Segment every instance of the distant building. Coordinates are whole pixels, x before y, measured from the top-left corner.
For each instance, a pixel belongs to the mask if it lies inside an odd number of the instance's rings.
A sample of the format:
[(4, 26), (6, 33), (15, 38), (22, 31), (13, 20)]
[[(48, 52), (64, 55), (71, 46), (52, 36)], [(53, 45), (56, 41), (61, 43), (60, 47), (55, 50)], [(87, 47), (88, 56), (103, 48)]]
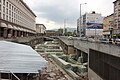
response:
[(58, 31), (52, 30), (47, 30), (46, 32), (46, 36), (49, 36), (47, 37), (52, 36), (57, 36), (58, 35)]
[(11, 37), (21, 37), (34, 35), (36, 33), (35, 30), (35, 20), (36, 16), (32, 11), (26, 4), (23, 0), (0, 0), (0, 37), (6, 37), (4, 38)]
[(74, 30), (73, 32), (73, 36), (75, 36), (76, 38), (77, 34), (77, 30)]
[(78, 36), (77, 33), (77, 29), (75, 28), (65, 28), (65, 36)]
[[(87, 36), (90, 37), (90, 36), (102, 35), (102, 30), (103, 30), (103, 22), (102, 22), (103, 17), (101, 16), (101, 14), (98, 13), (96, 13), (93, 11), (92, 13), (86, 13), (81, 17), (81, 25), (79, 30), (80, 32), (79, 33), (80, 33), (80, 35), (82, 37), (82, 36)], [(78, 26), (79, 26), (79, 22), (78, 22)], [(79, 21), (79, 20), (78, 20)]]
[(111, 37), (114, 38), (120, 38), (120, 11), (119, 7), (120, 5), (120, 1), (118, 0), (117, 0), (113, 2), (114, 6), (114, 13), (104, 18), (103, 23), (104, 21), (104, 27), (103, 25), (104, 29), (103, 33), (104, 37), (109, 38), (110, 38), (110, 30), (111, 32)]
[(36, 31), (37, 35), (42, 35), (46, 33), (46, 26), (45, 28), (44, 24), (36, 24)]
[(86, 37), (99, 38), (103, 37), (102, 36), (103, 30), (101, 29), (86, 29)]
[(120, 29), (120, 9), (119, 8), (120, 4), (120, 0), (117, 0), (113, 2), (114, 4), (114, 22), (115, 20), (114, 26), (116, 29)]
[(61, 36), (63, 35), (63, 29), (61, 28), (59, 29), (58, 30), (58, 35)]
[(106, 38), (110, 38), (110, 29), (115, 29), (114, 24), (114, 14), (112, 14), (106, 17), (104, 17), (103, 22), (103, 36)]
[(113, 36), (117, 37), (115, 38), (120, 38), (120, 0), (117, 0), (113, 2), (114, 4), (114, 29), (112, 31)]

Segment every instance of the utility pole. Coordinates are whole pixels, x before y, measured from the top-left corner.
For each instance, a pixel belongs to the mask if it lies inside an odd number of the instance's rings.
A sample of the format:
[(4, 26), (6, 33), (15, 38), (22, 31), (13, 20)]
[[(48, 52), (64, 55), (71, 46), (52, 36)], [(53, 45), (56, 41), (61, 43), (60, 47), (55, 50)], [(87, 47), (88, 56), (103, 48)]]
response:
[(67, 22), (70, 21), (77, 21), (73, 19), (64, 19), (64, 28), (63, 33), (65, 37), (65, 29), (67, 25), (68, 27)]
[(87, 4), (88, 3), (84, 3), (80, 4), (80, 16), (79, 23), (80, 21), (79, 26), (79, 37), (81, 37), (81, 27), (80, 29), (81, 25), (81, 5)]
[(65, 37), (65, 33), (66, 23), (66, 19), (64, 19), (64, 28), (63, 33)]
[(81, 27), (80, 29), (81, 25), (81, 3), (80, 6), (80, 16), (79, 23), (80, 21), (79, 26), (79, 37), (81, 37)]

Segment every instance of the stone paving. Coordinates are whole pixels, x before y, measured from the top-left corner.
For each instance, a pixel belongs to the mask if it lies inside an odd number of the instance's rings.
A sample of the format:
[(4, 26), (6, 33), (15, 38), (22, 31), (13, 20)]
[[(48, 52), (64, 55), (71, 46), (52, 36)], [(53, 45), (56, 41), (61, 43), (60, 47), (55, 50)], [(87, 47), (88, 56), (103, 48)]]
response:
[[(48, 62), (47, 67), (42, 70), (41, 73), (41, 80), (74, 80), (72, 79), (77, 80), (88, 80), (87, 77), (88, 76), (82, 76), (80, 73), (74, 72), (75, 73), (79, 76), (77, 77), (78, 78), (74, 77), (74, 74), (72, 77), (70, 72), (70, 75), (67, 71), (67, 70), (62, 69), (59, 65), (61, 65), (55, 62), (56, 60), (55, 61), (51, 58), (50, 54), (47, 54), (47, 51), (45, 49), (48, 48), (48, 44), (47, 47), (44, 47), (47, 45), (43, 46), (39, 45), (35, 47), (37, 48), (36, 49), (40, 50), (43, 48), (41, 47), (46, 48), (42, 50), (45, 50), (41, 52), (39, 50), (38, 53), (44, 57)], [(49, 48), (51, 49), (50, 53), (51, 51), (57, 53), (54, 51), (54, 47), (53, 49)], [(48, 42), (49, 46), (50, 44), (52, 47), (52, 43)]]
[(58, 67), (58, 65), (50, 58), (45, 57), (45, 58), (48, 62), (47, 67), (43, 69), (43, 71), (41, 73), (41, 80), (73, 80), (71, 78), (66, 75), (63, 71), (63, 70), (60, 69), (60, 67)]

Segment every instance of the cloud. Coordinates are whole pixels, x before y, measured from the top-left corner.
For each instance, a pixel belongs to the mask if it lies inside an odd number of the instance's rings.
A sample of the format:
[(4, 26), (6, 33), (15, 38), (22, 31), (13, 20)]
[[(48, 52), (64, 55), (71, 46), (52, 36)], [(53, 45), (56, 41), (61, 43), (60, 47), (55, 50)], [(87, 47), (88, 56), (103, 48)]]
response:
[(80, 3), (87, 3), (86, 5), (82, 5), (82, 14), (84, 14), (86, 12), (92, 12), (92, 10), (96, 11), (98, 13), (102, 13), (102, 15), (107, 16), (108, 14), (112, 14), (113, 10), (113, 3), (111, 3), (115, 0), (24, 0), (30, 7), (35, 13), (38, 16), (36, 20), (40, 23), (44, 23), (46, 25), (47, 29), (58, 28), (60, 28), (57, 26), (63, 26), (64, 19), (74, 20), (73, 19), (75, 20), (71, 22), (69, 21), (67, 21), (67, 25), (71, 26), (72, 27), (76, 27), (76, 22), (77, 20), (75, 19), (79, 18)]
[(44, 24), (47, 28), (48, 29), (53, 29), (57, 27), (56, 23), (52, 21), (50, 21), (44, 18), (36, 18), (36, 23), (40, 23)]
[(75, 4), (71, 3), (73, 4), (68, 4), (69, 2), (69, 0), (65, 0), (64, 2), (60, 0), (54, 1), (56, 0), (51, 0), (47, 1), (46, 0), (42, 1), (38, 1), (38, 3), (36, 3), (36, 6), (33, 6), (34, 11), (38, 13), (39, 13), (39, 12), (43, 14), (37, 14), (38, 17), (43, 17), (56, 22), (57, 23), (59, 23), (64, 22), (62, 21), (66, 18), (73, 19), (77, 19), (79, 15), (79, 11), (77, 5), (75, 8)]

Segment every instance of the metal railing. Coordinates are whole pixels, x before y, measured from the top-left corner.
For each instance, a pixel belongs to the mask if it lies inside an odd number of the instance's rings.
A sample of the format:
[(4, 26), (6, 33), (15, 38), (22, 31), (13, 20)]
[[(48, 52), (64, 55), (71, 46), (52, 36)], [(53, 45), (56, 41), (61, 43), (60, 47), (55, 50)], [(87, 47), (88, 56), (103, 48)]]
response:
[[(15, 74), (10, 71), (4, 70), (0, 70), (0, 73), (10, 73), (18, 80), (20, 80), (20, 78), (15, 75)], [(1, 80), (1, 76), (0, 79)]]

